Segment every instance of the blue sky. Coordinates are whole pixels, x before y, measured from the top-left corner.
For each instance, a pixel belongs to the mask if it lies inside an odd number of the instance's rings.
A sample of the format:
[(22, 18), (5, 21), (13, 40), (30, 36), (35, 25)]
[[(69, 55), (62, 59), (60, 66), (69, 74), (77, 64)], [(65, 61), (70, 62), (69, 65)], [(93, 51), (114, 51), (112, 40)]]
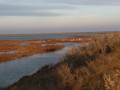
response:
[(43, 33), (69, 32), (80, 32), (99, 31), (111, 31), (120, 30), (120, 0), (0, 0), (0, 34), (19, 33)]

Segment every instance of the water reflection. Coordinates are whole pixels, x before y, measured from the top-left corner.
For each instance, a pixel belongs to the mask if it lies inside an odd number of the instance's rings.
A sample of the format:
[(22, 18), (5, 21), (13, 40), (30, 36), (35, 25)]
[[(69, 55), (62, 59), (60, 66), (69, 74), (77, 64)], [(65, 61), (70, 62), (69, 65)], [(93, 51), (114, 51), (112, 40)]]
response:
[(51, 35), (53, 34), (49, 35), (31, 35), (17, 36), (0, 36), (0, 40), (26, 40), (39, 39), (53, 39), (66, 38), (72, 36), (78, 36), (83, 35), (81, 36), (86, 35), (96, 35), (92, 33), (77, 33), (79, 34), (75, 33), (77, 34), (61, 34)]
[(0, 52), (0, 54), (3, 54), (3, 52)]
[(0, 54), (10, 54), (10, 55), (14, 54), (18, 52), (21, 52), (22, 53), (26, 51), (20, 51), (14, 50), (16, 51), (4, 52), (0, 52)]
[(7, 52), (7, 54), (13, 54), (19, 52), (17, 51), (9, 51), (11, 52)]
[(42, 67), (45, 65), (50, 64), (55, 64), (59, 62), (60, 62), (59, 56), (62, 55), (64, 55), (68, 49), (69, 50), (72, 46), (72, 45), (68, 43), (63, 43), (65, 44), (61, 43), (66, 46), (68, 46), (63, 49), (59, 51), (51, 52), (52, 53), (37, 54), (32, 56), (26, 57), (19, 59), (18, 59), (11, 61), (3, 63), (0, 63), (0, 87), (6, 87), (12, 84), (17, 81), (22, 77), (27, 75), (31, 75), (36, 72)]

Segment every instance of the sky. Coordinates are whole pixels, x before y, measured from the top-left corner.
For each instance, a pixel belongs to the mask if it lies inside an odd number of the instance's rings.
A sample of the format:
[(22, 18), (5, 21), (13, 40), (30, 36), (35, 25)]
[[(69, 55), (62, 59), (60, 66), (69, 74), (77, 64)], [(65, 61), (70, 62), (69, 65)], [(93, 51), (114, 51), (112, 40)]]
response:
[(0, 34), (17, 34), (36, 33), (54, 33), (73, 32), (86, 32), (105, 31), (119, 31), (120, 29), (120, 0), (0, 0)]

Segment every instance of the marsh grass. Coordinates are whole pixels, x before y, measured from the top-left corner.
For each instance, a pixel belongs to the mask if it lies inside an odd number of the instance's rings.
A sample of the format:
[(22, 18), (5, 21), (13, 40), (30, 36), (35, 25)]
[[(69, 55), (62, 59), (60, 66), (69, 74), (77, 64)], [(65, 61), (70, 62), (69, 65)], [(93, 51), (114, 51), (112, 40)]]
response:
[[(76, 37), (63, 38), (59, 39), (46, 39), (38, 40), (40, 39), (28, 40), (0, 40), (0, 52), (4, 53), (2, 54), (0, 54), (0, 63), (3, 62), (5, 62), (16, 59), (17, 58), (19, 58), (27, 56), (31, 56), (31, 55), (45, 52), (49, 52), (57, 50), (59, 50), (65, 47), (66, 46), (58, 45), (60, 46), (56, 45), (46, 45), (49, 44), (66, 43), (71, 43), (69, 42), (78, 43), (85, 43), (90, 41), (91, 40), (86, 40), (80, 41), (77, 39), (87, 39), (91, 37), (89, 36), (80, 36)], [(7, 54), (7, 52), (11, 52), (9, 51), (18, 51), (18, 52), (12, 55)], [(28, 43), (28, 45), (22, 45), (22, 43)], [(42, 44), (46, 44), (45, 48), (44, 46), (43, 48)], [(70, 41), (73, 39), (74, 39), (74, 41)], [(21, 50), (22, 52), (22, 53), (20, 52)], [(39, 43), (36, 43), (37, 42)]]
[(78, 66), (85, 65), (86, 65), (87, 60), (88, 62), (92, 60), (93, 60), (101, 55), (107, 55), (112, 52), (116, 50), (120, 42), (120, 34), (115, 34), (109, 35), (109, 34), (107, 35), (96, 36), (98, 35), (94, 36), (92, 36), (92, 38), (89, 44), (85, 44), (81, 47), (74, 47), (66, 53), (65, 58), (64, 56), (64, 61), (68, 63), (73, 63), (71, 64), (75, 63), (76, 67), (77, 65), (77, 64), (81, 64), (79, 65)]
[(48, 52), (53, 52), (54, 51), (63, 49), (65, 46), (63, 45), (47, 45), (44, 47), (43, 47), (39, 44), (35, 45), (28, 45), (24, 46), (26, 50), (27, 51), (22, 52), (18, 51), (16, 53), (12, 54), (8, 54), (6, 53), (0, 54), (0, 62), (5, 62), (16, 59), (16, 58), (20, 58), (33, 55), (36, 54)]
[[(63, 81), (63, 82), (65, 86), (64, 88), (66, 88), (66, 86), (69, 86), (70, 89), (68, 90), (120, 90), (120, 56), (120, 50), (119, 46), (120, 42), (120, 34), (115, 34), (111, 35), (107, 34), (109, 35), (95, 36), (93, 36), (91, 42), (90, 41), (89, 45), (84, 45), (83, 47), (79, 47), (75, 48), (75, 47), (68, 51), (64, 58), (64, 64), (61, 65), (61, 67), (59, 67), (58, 72)], [(71, 83), (72, 81), (72, 85)]]
[(74, 47), (66, 53), (66, 54), (62, 59), (62, 61), (58, 64), (54, 66), (44, 69), (39, 70), (37, 73), (31, 76), (27, 77), (25, 77), (7, 89), (12, 90), (120, 90), (120, 35), (119, 33), (117, 34), (112, 34), (97, 36), (93, 36), (91, 42), (88, 44), (86, 44), (81, 47)]

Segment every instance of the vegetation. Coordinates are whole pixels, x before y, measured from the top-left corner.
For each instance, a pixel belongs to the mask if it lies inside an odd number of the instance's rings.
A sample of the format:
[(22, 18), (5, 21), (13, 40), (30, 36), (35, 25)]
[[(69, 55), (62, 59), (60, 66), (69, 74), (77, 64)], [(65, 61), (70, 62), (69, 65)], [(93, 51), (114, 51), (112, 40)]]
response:
[[(0, 62), (4, 62), (16, 59), (17, 58), (25, 57), (26, 56), (30, 56), (34, 54), (48, 52), (52, 51), (59, 50), (65, 47), (66, 46), (60, 45), (46, 45), (49, 44), (64, 43), (69, 43), (73, 42), (74, 44), (74, 42), (79, 43), (84, 43), (89, 42), (88, 38), (89, 40), (90, 36), (79, 36), (77, 37), (72, 37), (61, 39), (48, 39), (38, 40), (40, 39), (36, 40), (38, 39), (34, 40), (0, 40), (0, 52), (2, 52), (2, 54), (0, 54)], [(11, 51), (16, 51), (18, 52), (11, 54), (6, 53)], [(28, 43), (28, 45), (20, 45), (23, 43)], [(81, 41), (78, 39), (86, 39), (82, 41)], [(46, 44), (45, 48), (43, 45), (42, 47), (42, 44)]]
[(93, 36), (91, 41), (90, 43), (85, 45), (82, 47), (74, 47), (66, 53), (66, 54), (62, 59), (62, 61), (58, 64), (54, 66), (46, 66), (33, 75), (24, 77), (17, 82), (11, 86), (6, 89), (9, 90), (120, 90), (120, 34), (114, 34), (112, 35), (108, 34), (110, 35)]
[(63, 45), (47, 45), (44, 47), (39, 44), (34, 44), (36, 45), (27, 45), (25, 46), (27, 50), (27, 51), (22, 52), (18, 51), (16, 53), (12, 54), (8, 54), (6, 53), (0, 54), (0, 62), (4, 62), (16, 59), (17, 58), (26, 57), (24, 56), (29, 56), (40, 53), (50, 52), (63, 49), (65, 46)]

